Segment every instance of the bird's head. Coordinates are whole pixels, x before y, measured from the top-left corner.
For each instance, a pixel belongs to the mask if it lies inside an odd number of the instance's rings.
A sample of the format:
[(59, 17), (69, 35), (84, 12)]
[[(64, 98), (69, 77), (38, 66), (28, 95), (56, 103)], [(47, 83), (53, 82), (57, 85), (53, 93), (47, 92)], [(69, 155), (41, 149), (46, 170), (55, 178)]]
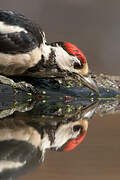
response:
[(76, 74), (82, 81), (86, 86), (95, 91), (98, 93), (98, 88), (96, 84), (91, 77), (89, 73), (89, 70), (87, 61), (85, 56), (80, 49), (73, 44), (69, 42), (55, 42), (50, 44), (53, 46), (51, 47), (55, 48), (56, 62), (59, 68), (62, 70), (72, 73)]

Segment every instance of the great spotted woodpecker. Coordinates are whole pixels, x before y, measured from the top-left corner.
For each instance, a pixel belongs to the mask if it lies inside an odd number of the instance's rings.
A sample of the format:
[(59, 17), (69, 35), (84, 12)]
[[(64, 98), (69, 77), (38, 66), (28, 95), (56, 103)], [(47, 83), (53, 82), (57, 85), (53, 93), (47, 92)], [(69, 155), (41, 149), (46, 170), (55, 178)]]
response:
[[(4, 77), (5, 76), (14, 76), (18, 75), (19, 76), (23, 75), (34, 76), (57, 76), (57, 74), (62, 74), (62, 72), (67, 72), (70, 74), (76, 74), (82, 81), (86, 86), (97, 92), (99, 91), (96, 84), (89, 74), (88, 64), (86, 58), (80, 49), (71, 43), (67, 42), (57, 42), (49, 44), (46, 40), (45, 34), (38, 25), (34, 23), (23, 15), (12, 11), (6, 11), (0, 10), (0, 74), (1, 74), (0, 78), (0, 82), (12, 85), (16, 85), (13, 81)], [(17, 86), (24, 86), (24, 83)]]
[(54, 151), (71, 151), (83, 142), (87, 133), (89, 120), (94, 114), (96, 110), (96, 105), (94, 104), (86, 108), (81, 111), (72, 117), (68, 116), (62, 117), (61, 121), (56, 120), (56, 115), (53, 123), (49, 118), (44, 120), (44, 124), (39, 123), (39, 125), (35, 123), (32, 124), (28, 122), (27, 123), (20, 119), (17, 121), (12, 118), (7, 121), (3, 121), (0, 125), (0, 155), (1, 153), (0, 160), (0, 177), (8, 177), (5, 175), (13, 176), (21, 173), (24, 174), (25, 170), (30, 169), (39, 163), (44, 160), (47, 149)]

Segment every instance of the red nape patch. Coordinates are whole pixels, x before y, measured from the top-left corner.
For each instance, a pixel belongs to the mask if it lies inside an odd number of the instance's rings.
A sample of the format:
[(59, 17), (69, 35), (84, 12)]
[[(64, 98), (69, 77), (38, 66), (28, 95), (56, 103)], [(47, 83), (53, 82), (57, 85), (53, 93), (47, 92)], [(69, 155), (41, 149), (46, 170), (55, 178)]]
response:
[(69, 141), (68, 142), (64, 148), (64, 151), (70, 151), (78, 146), (84, 139), (86, 135), (86, 132), (84, 131), (75, 139), (73, 139)]
[(87, 61), (86, 58), (80, 49), (79, 49), (73, 44), (68, 42), (64, 42), (64, 47), (66, 51), (70, 54), (76, 56), (84, 65)]

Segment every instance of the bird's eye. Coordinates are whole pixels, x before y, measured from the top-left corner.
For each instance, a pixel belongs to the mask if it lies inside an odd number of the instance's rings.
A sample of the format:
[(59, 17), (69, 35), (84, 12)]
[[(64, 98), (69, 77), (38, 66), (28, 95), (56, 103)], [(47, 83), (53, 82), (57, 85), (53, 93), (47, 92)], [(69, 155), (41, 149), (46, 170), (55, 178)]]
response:
[(73, 128), (74, 133), (75, 132), (83, 129), (84, 128), (80, 125), (75, 125)]
[(79, 63), (78, 62), (74, 62), (74, 69), (82, 69), (83, 66)]

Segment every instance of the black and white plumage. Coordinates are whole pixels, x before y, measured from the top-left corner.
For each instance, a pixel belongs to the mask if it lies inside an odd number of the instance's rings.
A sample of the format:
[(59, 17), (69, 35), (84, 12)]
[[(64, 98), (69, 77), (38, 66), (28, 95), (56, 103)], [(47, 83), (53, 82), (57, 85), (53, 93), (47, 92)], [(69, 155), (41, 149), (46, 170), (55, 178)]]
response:
[(23, 15), (15, 12), (9, 11), (2, 11), (1, 9), (0, 14), (0, 72), (1, 74), (10, 75), (17, 75), (24, 73), (25, 70), (37, 64), (41, 57), (41, 52), (39, 49), (42, 43), (46, 42), (45, 41), (44, 33), (37, 24), (32, 23), (31, 20), (30, 20)]
[[(1, 180), (14, 179), (18, 178), (21, 175), (23, 175), (29, 172), (33, 169), (37, 167), (44, 161), (45, 157), (46, 150), (64, 151), (68, 151), (68, 142), (72, 140), (76, 140), (76, 144), (74, 143), (69, 144), (69, 151), (73, 149), (81, 143), (84, 139), (84, 137), (81, 142), (78, 143), (78, 138), (82, 137), (82, 133), (87, 133), (88, 125), (88, 121), (84, 119), (85, 120), (81, 120), (81, 119), (64, 123), (56, 122), (56, 126), (48, 124), (44, 126), (39, 124), (34, 123), (32, 126), (27, 124), (23, 121), (22, 120), (18, 121), (13, 121), (13, 119), (9, 119), (9, 123), (7, 123), (3, 121), (0, 126), (0, 178)], [(67, 150), (66, 150), (65, 146), (66, 147), (67, 145)]]
[(30, 20), (23, 15), (15, 12), (9, 11), (0, 11), (0, 44), (1, 42), (2, 46), (0, 46), (0, 52), (11, 54), (24, 53), (28, 52), (36, 48), (36, 47), (40, 47), (40, 44), (43, 43), (44, 38), (44, 34), (38, 25), (31, 22), (31, 20)]
[(64, 71), (72, 73), (77, 74), (84, 83), (88, 87), (98, 92), (97, 86), (96, 85), (89, 75), (88, 64), (86, 58), (80, 49), (79, 49), (74, 45), (70, 43), (66, 42), (56, 42), (50, 44), (46, 42), (45, 35), (44, 33), (38, 25), (34, 23), (23, 15), (12, 11), (2, 11), (1, 9), (0, 14), (0, 74), (5, 76), (18, 75), (32, 75), (37, 76), (46, 75), (57, 75), (57, 73), (61, 73)]

